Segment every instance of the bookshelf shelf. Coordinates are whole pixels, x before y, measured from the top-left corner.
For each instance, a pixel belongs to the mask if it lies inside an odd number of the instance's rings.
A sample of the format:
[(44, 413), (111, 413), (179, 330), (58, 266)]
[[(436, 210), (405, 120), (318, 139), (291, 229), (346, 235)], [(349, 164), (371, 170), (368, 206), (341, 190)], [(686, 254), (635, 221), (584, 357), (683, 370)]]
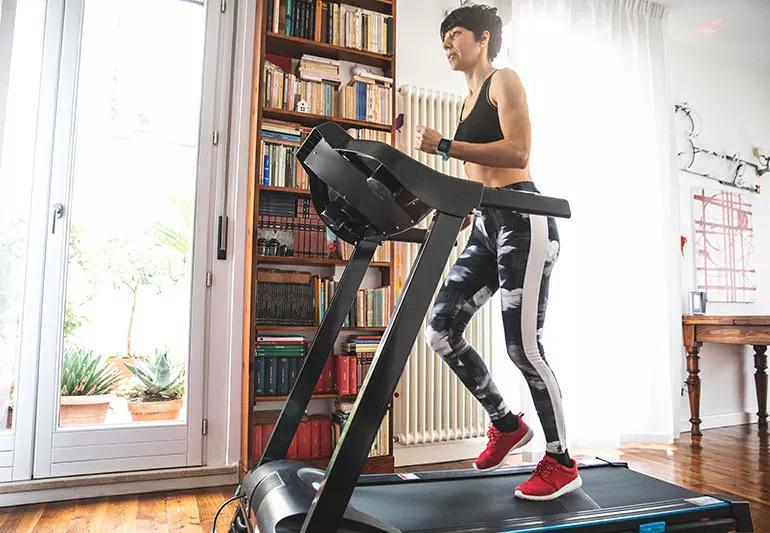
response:
[[(259, 255), (257, 260), (261, 263), (267, 263), (287, 265), (314, 266), (343, 266), (347, 265), (348, 261), (336, 259), (322, 259), (306, 258), (286, 256), (263, 256)], [(370, 265), (371, 267), (387, 269), (391, 267), (390, 262), (372, 262)]]
[(269, 191), (285, 193), (300, 195), (310, 196), (311, 192), (307, 189), (294, 188), (288, 187), (265, 185), (258, 185), (257, 188), (261, 191)]
[[(311, 332), (317, 330), (319, 326), (318, 325), (298, 326), (272, 325), (258, 325), (255, 326), (257, 331), (273, 331), (296, 332)], [(340, 330), (343, 332), (384, 332), (385, 328), (384, 326), (378, 326), (376, 327), (344, 327)]]
[[(394, 458), (391, 454), (387, 456), (370, 457), (365, 459), (363, 473), (392, 473), (394, 470)], [(321, 458), (317, 459), (302, 460), (303, 462), (320, 469), (326, 469), (331, 458)], [(257, 465), (257, 460), (253, 459), (249, 459), (249, 468), (252, 468)]]
[(270, 32), (266, 36), (268, 47), (272, 53), (297, 59), (306, 54), (318, 55), (328, 58), (366, 64), (387, 70), (391, 67), (392, 56), (358, 49), (329, 44), (312, 40)]
[(392, 127), (391, 125), (332, 116), (328, 116), (302, 112), (263, 107), (263, 117), (272, 119), (296, 122), (306, 126), (317, 126), (323, 123), (331, 121), (336, 123), (344, 127), (365, 128), (381, 131), (391, 132)]

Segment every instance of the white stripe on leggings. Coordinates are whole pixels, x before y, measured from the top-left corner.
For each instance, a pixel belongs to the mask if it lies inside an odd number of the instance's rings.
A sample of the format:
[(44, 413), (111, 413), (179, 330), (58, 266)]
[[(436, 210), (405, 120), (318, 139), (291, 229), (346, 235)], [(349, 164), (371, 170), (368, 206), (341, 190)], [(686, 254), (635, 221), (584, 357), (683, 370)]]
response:
[(523, 286), (521, 321), (522, 342), (525, 355), (545, 384), (553, 407), (561, 450), (555, 450), (547, 446), (548, 451), (554, 453), (563, 452), (566, 447), (563, 411), (559, 388), (555, 376), (550, 368), (542, 358), (538, 346), (537, 329), (538, 307), (542, 278), (545, 262), (545, 257), (548, 244), (548, 224), (546, 216), (530, 215), (531, 240)]

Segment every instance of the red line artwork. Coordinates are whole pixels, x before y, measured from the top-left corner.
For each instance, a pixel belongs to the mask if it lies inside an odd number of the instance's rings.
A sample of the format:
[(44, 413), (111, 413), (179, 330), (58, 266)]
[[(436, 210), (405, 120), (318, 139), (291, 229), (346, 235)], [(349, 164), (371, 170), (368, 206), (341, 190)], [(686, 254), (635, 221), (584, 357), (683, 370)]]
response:
[(753, 247), (752, 208), (750, 199), (739, 193), (701, 188), (693, 188), (693, 221), (696, 276), (696, 288), (707, 292), (708, 300), (713, 302), (742, 303), (754, 302), (756, 294), (755, 273), (753, 266)]

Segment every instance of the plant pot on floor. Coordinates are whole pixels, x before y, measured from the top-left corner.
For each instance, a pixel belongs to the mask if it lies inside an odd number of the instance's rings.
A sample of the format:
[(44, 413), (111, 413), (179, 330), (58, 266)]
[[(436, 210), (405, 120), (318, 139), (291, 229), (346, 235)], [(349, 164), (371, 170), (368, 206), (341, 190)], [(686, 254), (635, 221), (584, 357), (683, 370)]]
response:
[(112, 398), (111, 394), (99, 395), (62, 396), (60, 406), (60, 426), (66, 426), (92, 424), (103, 424)]
[(177, 419), (183, 403), (183, 399), (175, 399), (177, 400), (159, 401), (145, 401), (133, 400), (128, 402), (129, 411), (134, 422), (155, 421), (172, 421)]

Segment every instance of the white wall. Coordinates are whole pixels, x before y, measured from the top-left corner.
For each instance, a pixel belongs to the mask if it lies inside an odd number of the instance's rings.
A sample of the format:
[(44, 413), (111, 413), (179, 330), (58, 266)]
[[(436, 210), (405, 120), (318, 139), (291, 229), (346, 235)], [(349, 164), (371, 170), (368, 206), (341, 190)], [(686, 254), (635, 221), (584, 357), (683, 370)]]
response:
[[(686, 101), (694, 108), (702, 120), (702, 131), (698, 139), (699, 146), (721, 152), (733, 153), (737, 151), (747, 160), (754, 161), (752, 146), (760, 146), (770, 153), (770, 71), (729, 61), (721, 57), (675, 42), (670, 42), (673, 95), (676, 101)], [(756, 400), (753, 375), (753, 348), (737, 346), (706, 344), (701, 348), (701, 416), (704, 428), (756, 421)], [(770, 174), (758, 179), (764, 186), (764, 192), (758, 195), (745, 191), (753, 201), (754, 265), (757, 270), (756, 281), (758, 290), (756, 302), (751, 304), (708, 303), (707, 314), (770, 314)], [(680, 186), (680, 232), (688, 239), (681, 265), (682, 295), (682, 311), (687, 312), (687, 294), (695, 287), (695, 273), (693, 263), (693, 238), (691, 217), (690, 188), (696, 186), (737, 190), (689, 173), (679, 172)], [(686, 393), (681, 400), (682, 429), (689, 431), (689, 406)], [(682, 382), (686, 377), (682, 350)], [(744, 176), (754, 176), (750, 170)]]

